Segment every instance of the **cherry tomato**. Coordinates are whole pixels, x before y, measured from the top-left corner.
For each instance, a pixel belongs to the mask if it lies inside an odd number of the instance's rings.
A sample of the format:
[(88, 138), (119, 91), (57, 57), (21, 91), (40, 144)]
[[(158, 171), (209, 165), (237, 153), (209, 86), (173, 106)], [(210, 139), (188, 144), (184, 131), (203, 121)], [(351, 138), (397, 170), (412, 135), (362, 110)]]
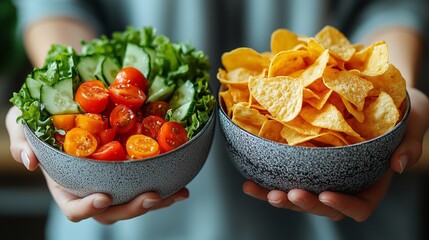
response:
[(186, 130), (180, 123), (176, 122), (165, 122), (161, 127), (158, 133), (158, 142), (160, 146), (161, 152), (167, 152), (172, 150), (180, 146), (188, 141), (187, 132)]
[(77, 127), (68, 131), (65, 136), (63, 147), (65, 152), (71, 155), (79, 157), (87, 157), (91, 155), (95, 151), (97, 147), (97, 141), (95, 137), (89, 132), (83, 129)]
[(54, 136), (56, 141), (56, 143), (61, 144), (59, 145), (63, 145), (64, 143), (65, 137), (66, 136), (59, 133), (57, 131)]
[(153, 115), (160, 116), (161, 118), (165, 118), (166, 114), (169, 109), (171, 109), (170, 105), (167, 102), (163, 101), (155, 101), (144, 105), (142, 110), (144, 115), (144, 116), (148, 116)]
[(161, 127), (166, 121), (162, 118), (158, 116), (152, 115), (144, 118), (142, 122), (143, 127), (142, 132), (145, 135), (157, 140), (158, 134), (158, 132)]
[(75, 114), (63, 114), (61, 115), (54, 115), (51, 117), (53, 124), (56, 129), (59, 129), (67, 131), (75, 127), (75, 120), (77, 115)]
[(115, 107), (112, 111), (109, 118), (110, 123), (111, 127), (116, 129), (117, 133), (125, 133), (131, 130), (135, 127), (137, 121), (136, 116), (133, 110), (125, 105), (120, 104)]
[(121, 83), (117, 84), (113, 84), (109, 86), (109, 94), (112, 101), (117, 104), (122, 104), (134, 109), (138, 109), (139, 108), (143, 105), (146, 100), (146, 96), (144, 92), (139, 88), (133, 85), (129, 84), (126, 84)]
[(105, 123), (102, 116), (100, 114), (90, 113), (86, 113), (84, 114), (78, 114), (75, 119), (76, 127), (78, 127), (88, 131), (89, 132), (94, 135), (98, 135), (99, 133), (105, 129)]
[(117, 141), (112, 141), (108, 143), (103, 145), (94, 152), (90, 157), (97, 160), (108, 160), (113, 161), (126, 160), (126, 152), (122, 145)]
[(82, 83), (78, 88), (75, 96), (75, 100), (85, 112), (94, 113), (101, 113), (106, 107), (108, 103), (109, 99), (109, 94), (108, 90), (101, 81), (97, 80), (91, 80)]
[(143, 132), (143, 124), (137, 120), (137, 121), (134, 127), (129, 131), (125, 133), (121, 134), (117, 134), (116, 139), (118, 141), (125, 146), (126, 142), (130, 136), (138, 134), (142, 134)]
[(136, 68), (129, 66), (121, 69), (117, 75), (113, 83), (114, 84), (129, 84), (133, 85), (137, 87), (145, 92), (147, 92), (148, 87), (148, 83), (146, 77)]
[(146, 158), (158, 155), (160, 154), (160, 149), (158, 144), (157, 141), (149, 137), (142, 134), (136, 134), (138, 135), (133, 135), (129, 137), (126, 143), (126, 150), (128, 154), (131, 159), (139, 159)]
[(116, 128), (107, 128), (100, 132), (99, 135), (100, 143), (103, 145), (108, 143), (114, 140), (116, 135)]

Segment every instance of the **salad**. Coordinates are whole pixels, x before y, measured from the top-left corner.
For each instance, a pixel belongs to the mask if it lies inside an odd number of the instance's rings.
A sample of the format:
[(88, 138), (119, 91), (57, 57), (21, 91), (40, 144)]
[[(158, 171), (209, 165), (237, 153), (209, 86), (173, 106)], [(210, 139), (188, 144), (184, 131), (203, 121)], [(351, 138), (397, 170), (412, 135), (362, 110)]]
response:
[(113, 33), (111, 37), (102, 36), (89, 42), (82, 41), (82, 50), (79, 54), (72, 47), (61, 45), (53, 45), (47, 55), (44, 66), (35, 69), (28, 75), (19, 92), (15, 92), (10, 101), (21, 110), (22, 114), (17, 120), (22, 121), (32, 130), (39, 139), (71, 155), (102, 160), (115, 160), (138, 159), (154, 156), (175, 149), (196, 135), (208, 121), (216, 101), (209, 88), (209, 63), (206, 54), (185, 43), (173, 43), (165, 35), (157, 35), (154, 28), (146, 27), (139, 29), (128, 27), (125, 31)]

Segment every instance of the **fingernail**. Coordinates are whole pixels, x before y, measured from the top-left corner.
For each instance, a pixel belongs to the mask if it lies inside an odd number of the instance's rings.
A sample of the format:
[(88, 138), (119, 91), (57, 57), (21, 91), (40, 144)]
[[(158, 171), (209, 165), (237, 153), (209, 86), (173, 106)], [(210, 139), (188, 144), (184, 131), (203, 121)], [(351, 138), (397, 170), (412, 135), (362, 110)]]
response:
[(282, 207), (282, 201), (280, 200), (268, 200), (269, 203), (275, 207)]
[(22, 151), (21, 154), (21, 160), (24, 166), (29, 170), (30, 160), (27, 153), (24, 151)]
[(184, 197), (178, 197), (174, 199), (174, 202), (177, 202), (182, 201), (188, 199)]
[(144, 199), (143, 202), (142, 206), (144, 207), (142, 208), (148, 209), (154, 206), (160, 202), (160, 200), (156, 199)]
[(408, 156), (406, 155), (403, 155), (399, 156), (400, 172), (398, 173), (402, 173), (405, 169), (407, 165), (408, 161)]
[(299, 198), (295, 199), (293, 199), (292, 203), (300, 207), (304, 207), (305, 205), (305, 201), (303, 199)]
[(102, 198), (95, 198), (93, 201), (93, 206), (97, 209), (103, 209), (109, 206), (110, 205), (110, 201), (108, 199)]
[(328, 206), (332, 206), (334, 204), (332, 202), (328, 200), (323, 198), (319, 198), (319, 201)]

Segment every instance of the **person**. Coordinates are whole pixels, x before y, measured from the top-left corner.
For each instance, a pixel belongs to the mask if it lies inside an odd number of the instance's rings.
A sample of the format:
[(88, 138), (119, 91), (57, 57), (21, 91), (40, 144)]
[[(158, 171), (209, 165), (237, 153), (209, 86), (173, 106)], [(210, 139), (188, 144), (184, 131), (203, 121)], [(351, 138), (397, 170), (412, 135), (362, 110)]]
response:
[[(270, 34), (277, 28), (287, 28), (297, 33), (312, 36), (326, 24), (333, 25), (349, 36), (352, 41), (367, 44), (383, 39), (388, 43), (391, 62), (397, 66), (406, 80), (412, 106), (409, 122), (404, 139), (391, 158), (391, 169), (371, 187), (355, 195), (327, 192), (316, 195), (297, 189), (286, 192), (264, 189), (253, 182), (244, 180), (228, 160), (218, 127), (207, 162), (200, 173), (188, 186), (169, 198), (161, 200), (157, 193), (144, 193), (127, 204), (116, 206), (109, 206), (111, 200), (109, 196), (99, 193), (80, 198), (67, 192), (45, 174), (46, 181), (55, 202), (51, 210), (47, 234), (48, 239), (267, 239), (419, 239), (421, 229), (415, 216), (421, 212), (410, 204), (406, 206), (414, 211), (405, 210), (399, 213), (404, 204), (388, 206), (382, 204), (388, 200), (389, 191), (400, 178), (394, 178), (395, 173), (402, 173), (417, 162), (421, 154), (423, 137), (429, 123), (429, 101), (425, 94), (416, 88), (417, 84), (427, 21), (424, 11), (428, 8), (424, 0), (402, 1), (353, 1), (271, 0), (260, 1), (230, 0), (205, 1), (195, 0), (169, 1), (130, 0), (118, 1), (39, 0), (27, 1), (15, 0), (17, 7), (26, 50), (29, 58), (36, 67), (42, 65), (47, 51), (52, 43), (67, 44), (79, 49), (80, 40), (90, 40), (100, 35), (122, 30), (128, 25), (139, 27), (149, 25), (176, 41), (188, 41), (209, 55), (212, 66), (212, 77), (220, 64), (220, 57), (223, 52), (242, 46), (251, 47), (260, 51), (268, 51)], [(30, 172), (37, 168), (38, 162), (23, 136), (21, 126), (14, 121), (20, 112), (13, 106), (7, 116), (6, 122), (11, 142), (11, 153), (15, 160), (22, 163)], [(418, 187), (414, 182), (401, 189), (401, 196)], [(219, 85), (213, 76), (211, 85), (215, 88)], [(395, 220), (398, 227), (390, 225)], [(409, 195), (409, 201), (416, 200)], [(255, 201), (249, 196), (261, 201)]]

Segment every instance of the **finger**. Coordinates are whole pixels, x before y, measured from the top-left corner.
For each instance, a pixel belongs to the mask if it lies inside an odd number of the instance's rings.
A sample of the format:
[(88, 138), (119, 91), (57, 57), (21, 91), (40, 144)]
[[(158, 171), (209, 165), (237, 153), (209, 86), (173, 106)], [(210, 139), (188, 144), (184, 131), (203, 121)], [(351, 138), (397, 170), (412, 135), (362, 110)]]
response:
[(42, 170), (45, 176), (47, 183), (49, 189), (51, 193), (53, 198), (61, 210), (68, 219), (73, 222), (78, 222), (82, 220), (93, 216), (100, 212), (104, 211), (112, 202), (110, 196), (100, 193), (93, 194), (83, 198), (81, 198), (68, 192), (54, 181)]
[(419, 159), (422, 152), (422, 142), (414, 136), (410, 134), (407, 134), (393, 154), (391, 158), (391, 167), (395, 172), (402, 173), (406, 168), (415, 164)]
[(267, 201), (267, 196), (270, 190), (268, 190), (260, 186), (252, 181), (248, 180), (244, 182), (242, 189), (244, 193), (250, 196), (260, 200)]
[(385, 195), (392, 179), (393, 171), (389, 170), (385, 175), (372, 186), (368, 189), (361, 192), (355, 195), (351, 195), (332, 192), (322, 192), (319, 196), (319, 200), (328, 206), (336, 210), (353, 219), (358, 222), (362, 222), (366, 220), (373, 212), (379, 204)]
[(38, 166), (38, 162), (31, 148), (28, 144), (25, 136), (23, 130), (22, 125), (16, 122), (17, 117), (21, 114), (20, 110), (16, 107), (11, 107), (6, 116), (5, 122), (8, 133), (10, 140), (10, 150), (13, 158), (18, 162), (23, 163), (26, 168), (31, 171), (35, 170)]
[(151, 211), (154, 210), (167, 207), (173, 204), (174, 203), (185, 200), (189, 198), (189, 193), (188, 189), (184, 188), (182, 189), (173, 195), (166, 198), (161, 201), (161, 202), (150, 209)]
[(277, 190), (271, 190), (267, 195), (268, 202), (273, 206), (279, 208), (283, 208), (295, 211), (302, 211), (302, 209), (291, 202), (290, 201), (288, 198), (288, 194), (285, 192)]
[(289, 191), (287, 195), (289, 201), (299, 207), (303, 211), (317, 215), (321, 216), (325, 216), (331, 219), (336, 221), (340, 220), (345, 217), (341, 212), (331, 207), (320, 202), (318, 196), (314, 195), (307, 191), (300, 189), (294, 189)]
[(189, 193), (187, 189), (183, 189), (171, 196), (165, 199), (161, 199), (160, 195), (154, 192), (150, 192), (144, 193), (134, 199), (128, 203), (109, 207), (104, 211), (94, 216), (94, 219), (104, 224), (112, 224), (117, 221), (129, 219), (145, 214), (149, 211), (167, 207), (180, 200), (182, 200), (188, 197)]
[(426, 95), (420, 91), (411, 87), (409, 90), (408, 90), (411, 102), (411, 106), (406, 132), (401, 144), (398, 147), (394, 153), (391, 160), (391, 168), (397, 172), (402, 173), (407, 166), (411, 166), (415, 164), (419, 159), (422, 152), (422, 144), (424, 136), (429, 124), (429, 101)]

